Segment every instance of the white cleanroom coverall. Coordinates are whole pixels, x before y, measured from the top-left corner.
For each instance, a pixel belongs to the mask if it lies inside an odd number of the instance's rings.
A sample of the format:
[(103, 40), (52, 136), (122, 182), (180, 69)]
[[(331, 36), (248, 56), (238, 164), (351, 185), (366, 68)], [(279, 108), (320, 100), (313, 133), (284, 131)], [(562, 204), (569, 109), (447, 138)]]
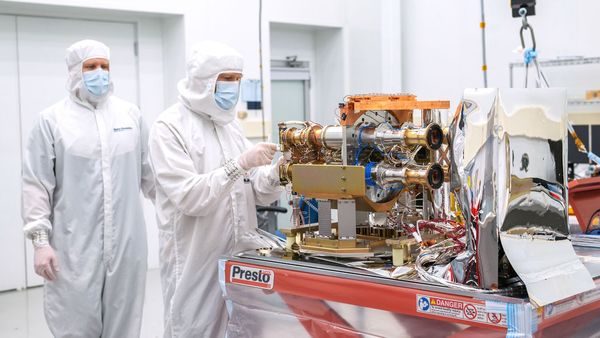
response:
[(24, 228), (25, 234), (30, 238), (35, 231), (45, 230), (49, 232), (49, 244), (55, 251), (59, 270), (55, 280), (44, 282), (44, 309), (49, 328), (55, 337), (138, 337), (141, 323), (147, 264), (146, 232), (140, 197), (140, 189), (149, 199), (154, 197), (153, 179), (147, 159), (147, 142), (148, 132), (139, 110), (132, 104), (112, 96), (112, 85), (109, 93), (91, 103), (82, 80), (82, 63), (91, 58), (109, 58), (108, 47), (98, 42), (84, 39), (67, 49), (68, 83), (69, 96), (41, 112), (29, 136), (23, 162), (23, 183), (22, 187)]
[(241, 246), (246, 232), (252, 232), (257, 227), (256, 204), (268, 205), (278, 198), (282, 190), (278, 183), (277, 166), (264, 166), (252, 169), (247, 173), (247, 177), (230, 178), (225, 167), (227, 161), (237, 158), (252, 145), (242, 134), (238, 124), (234, 120), (235, 111), (220, 109), (215, 102), (214, 92), (216, 80), (221, 73), (242, 72), (242, 58), (235, 50), (218, 43), (205, 42), (195, 47), (192, 58), (187, 62), (187, 77), (179, 82), (180, 101), (163, 112), (151, 128), (149, 145), (150, 159), (156, 182), (156, 208), (159, 227), (161, 272), (165, 309), (165, 337), (223, 337), (226, 328), (227, 313), (218, 278), (218, 260), (220, 256), (232, 253)]

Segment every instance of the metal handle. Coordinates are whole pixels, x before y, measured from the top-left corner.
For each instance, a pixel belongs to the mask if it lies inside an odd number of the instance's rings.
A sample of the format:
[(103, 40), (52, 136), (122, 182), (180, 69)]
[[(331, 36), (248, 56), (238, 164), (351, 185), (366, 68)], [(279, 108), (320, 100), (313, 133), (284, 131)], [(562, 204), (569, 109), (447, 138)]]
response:
[(522, 25), (520, 31), (520, 38), (522, 47), (525, 51), (525, 44), (523, 35), (523, 31), (525, 30), (529, 30), (531, 35), (532, 43), (533, 44), (532, 49), (534, 52), (536, 49), (536, 42), (534, 33), (533, 29), (529, 24), (527, 20), (527, 9), (525, 8), (520, 8), (519, 11), (519, 15), (521, 16), (522, 20)]
[(287, 213), (288, 210), (286, 208), (278, 206), (256, 206), (256, 211), (259, 212), (266, 212), (283, 213)]
[(532, 50), (536, 51), (536, 42), (534, 32), (532, 27), (526, 22), (522, 25), (522, 26), (520, 30), (520, 36), (522, 48), (525, 49), (525, 43), (523, 35), (523, 31), (525, 30), (529, 30), (531, 35), (532, 45)]

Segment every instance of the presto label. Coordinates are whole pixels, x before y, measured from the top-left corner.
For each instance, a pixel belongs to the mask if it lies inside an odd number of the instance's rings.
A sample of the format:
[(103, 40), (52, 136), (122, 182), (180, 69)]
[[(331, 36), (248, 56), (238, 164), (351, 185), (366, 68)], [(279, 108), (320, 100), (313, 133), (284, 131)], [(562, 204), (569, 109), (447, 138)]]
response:
[(230, 282), (236, 284), (255, 287), (269, 290), (273, 288), (274, 278), (274, 273), (272, 270), (268, 270), (244, 266), (232, 265), (230, 271)]

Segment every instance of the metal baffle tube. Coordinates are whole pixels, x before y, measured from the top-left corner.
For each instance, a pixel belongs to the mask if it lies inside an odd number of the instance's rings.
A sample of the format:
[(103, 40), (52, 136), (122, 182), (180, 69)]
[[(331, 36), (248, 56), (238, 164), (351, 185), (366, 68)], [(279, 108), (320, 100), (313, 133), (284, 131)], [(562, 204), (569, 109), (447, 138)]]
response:
[(430, 189), (437, 189), (441, 187), (444, 182), (444, 172), (442, 167), (438, 164), (433, 164), (426, 166), (413, 165), (401, 167), (396, 167), (385, 164), (380, 164), (371, 173), (373, 180), (381, 186), (383, 186), (394, 183), (401, 183), (405, 185), (410, 185), (419, 184)]
[[(443, 130), (438, 123), (431, 123), (427, 127), (421, 128), (386, 129), (373, 126), (363, 127), (358, 127), (353, 134), (357, 136), (352, 140), (355, 146), (359, 142), (363, 144), (391, 146), (396, 144), (413, 145), (421, 145), (431, 150), (435, 150), (440, 148), (444, 140), (444, 135)], [(328, 149), (340, 149), (343, 144), (343, 133), (342, 126), (325, 126), (321, 134), (322, 142)]]

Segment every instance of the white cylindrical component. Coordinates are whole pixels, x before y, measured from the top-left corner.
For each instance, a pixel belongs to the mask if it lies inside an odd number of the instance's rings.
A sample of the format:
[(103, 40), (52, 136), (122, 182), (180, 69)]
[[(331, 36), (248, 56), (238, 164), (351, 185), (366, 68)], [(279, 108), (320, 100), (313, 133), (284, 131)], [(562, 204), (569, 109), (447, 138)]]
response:
[(322, 140), (323, 145), (327, 148), (332, 149), (341, 149), (343, 142), (343, 137), (342, 126), (338, 125), (329, 125), (324, 127), (321, 134)]

